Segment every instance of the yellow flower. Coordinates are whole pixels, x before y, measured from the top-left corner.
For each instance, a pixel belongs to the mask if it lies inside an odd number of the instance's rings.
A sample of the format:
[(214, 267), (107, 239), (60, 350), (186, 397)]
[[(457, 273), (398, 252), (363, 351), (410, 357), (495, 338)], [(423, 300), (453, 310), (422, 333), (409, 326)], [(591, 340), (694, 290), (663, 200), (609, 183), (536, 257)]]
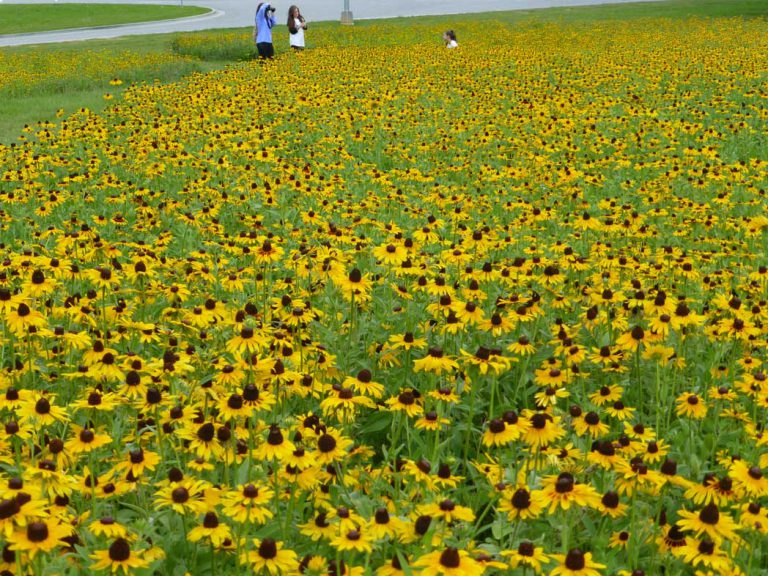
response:
[(600, 570), (607, 567), (602, 564), (593, 561), (591, 552), (584, 553), (579, 549), (571, 549), (567, 555), (557, 554), (553, 554), (552, 558), (561, 563), (550, 572), (550, 576), (600, 576)]
[(94, 553), (89, 557), (97, 561), (90, 567), (95, 570), (109, 570), (114, 574), (120, 571), (126, 575), (130, 574), (133, 570), (143, 568), (149, 565), (149, 561), (141, 556), (131, 549), (130, 543), (124, 538), (120, 537), (115, 540), (107, 550), (101, 550)]
[(573, 475), (567, 472), (563, 472), (557, 476), (550, 476), (545, 478), (542, 483), (542, 495), (549, 503), (549, 513), (553, 514), (558, 507), (567, 510), (573, 505), (597, 508), (600, 502), (600, 497), (596, 490), (591, 486), (587, 484), (577, 484), (574, 479)]
[(341, 533), (331, 540), (331, 544), (338, 552), (346, 552), (355, 551), (363, 553), (370, 553), (373, 549), (372, 541), (368, 532), (360, 527), (349, 530), (342, 530)]
[(231, 541), (232, 534), (228, 525), (220, 523), (216, 513), (210, 511), (205, 514), (202, 525), (197, 526), (190, 531), (188, 535), (188, 540), (192, 542), (196, 542), (204, 538), (208, 539), (214, 547), (221, 547), (227, 541)]
[(28, 523), (25, 529), (19, 530), (9, 537), (10, 547), (13, 550), (26, 552), (32, 560), (38, 553), (42, 552), (46, 553), (61, 545), (65, 545), (63, 538), (70, 536), (73, 532), (72, 527), (52, 520), (41, 520), (43, 519)]
[(248, 551), (240, 554), (240, 563), (248, 565), (257, 573), (265, 573), (271, 576), (275, 576), (283, 574), (292, 574), (297, 570), (299, 565), (296, 553), (291, 550), (285, 549), (283, 543), (270, 538), (266, 538), (262, 540), (254, 539), (252, 540), (255, 550)]
[(438, 347), (434, 347), (429, 349), (427, 356), (413, 361), (413, 368), (415, 372), (425, 371), (439, 375), (445, 372), (458, 369), (458, 363), (449, 356), (445, 356), (442, 349)]
[(441, 551), (436, 551), (423, 555), (414, 562), (413, 567), (420, 569), (421, 576), (478, 576), (484, 572), (484, 566), (470, 557), (466, 551), (457, 549), (452, 547), (448, 547)]
[(707, 406), (699, 396), (695, 394), (687, 392), (683, 392), (676, 400), (677, 405), (676, 409), (676, 413), (681, 416), (684, 416), (699, 420), (704, 418), (707, 412)]
[(697, 537), (705, 533), (712, 541), (718, 544), (725, 540), (733, 540), (737, 538), (736, 531), (741, 527), (727, 514), (720, 512), (716, 504), (710, 503), (697, 513), (681, 509), (678, 513), (680, 517), (678, 524), (681, 528), (693, 531)]

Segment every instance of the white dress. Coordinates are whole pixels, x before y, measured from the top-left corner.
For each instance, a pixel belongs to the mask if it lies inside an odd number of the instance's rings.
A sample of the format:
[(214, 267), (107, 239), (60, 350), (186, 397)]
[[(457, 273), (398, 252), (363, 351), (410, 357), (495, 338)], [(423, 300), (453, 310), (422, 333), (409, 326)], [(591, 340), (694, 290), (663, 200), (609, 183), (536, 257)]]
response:
[(304, 27), (297, 26), (298, 31), (294, 34), (295, 33), (289, 33), (290, 41), (290, 46), (293, 47), (305, 48)]

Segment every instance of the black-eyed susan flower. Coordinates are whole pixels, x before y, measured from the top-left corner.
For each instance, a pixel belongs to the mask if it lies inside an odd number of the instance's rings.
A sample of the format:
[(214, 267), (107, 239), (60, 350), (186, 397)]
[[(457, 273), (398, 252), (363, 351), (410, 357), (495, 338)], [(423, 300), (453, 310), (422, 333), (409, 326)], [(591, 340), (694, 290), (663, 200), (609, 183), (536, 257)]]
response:
[(750, 498), (760, 498), (768, 493), (768, 481), (765, 477), (762, 470), (759, 466), (751, 466), (742, 460), (735, 460), (732, 465), (729, 472), (735, 483), (735, 489)]
[(541, 490), (531, 490), (523, 485), (518, 487), (506, 488), (502, 493), (502, 497), (499, 504), (499, 510), (506, 513), (510, 521), (514, 521), (519, 519), (524, 520), (538, 517), (541, 513), (546, 503), (546, 500)]
[(377, 382), (373, 381), (371, 371), (364, 369), (357, 373), (357, 377), (347, 377), (342, 383), (343, 387), (352, 389), (358, 393), (367, 395), (375, 399), (378, 399), (382, 397), (384, 390), (384, 386)]
[(188, 534), (188, 540), (192, 542), (196, 542), (205, 538), (215, 547), (220, 547), (227, 541), (231, 541), (232, 535), (231, 531), (228, 525), (219, 521), (217, 514), (212, 511), (208, 511), (204, 516), (202, 524), (194, 527)]
[(320, 405), (324, 415), (329, 416), (334, 416), (340, 421), (345, 423), (354, 420), (356, 412), (362, 407), (371, 408), (375, 407), (373, 400), (365, 396), (360, 395), (356, 395), (352, 389), (342, 387), (337, 385), (331, 389), (328, 396), (322, 401)]
[(241, 564), (249, 565), (256, 573), (265, 573), (273, 576), (292, 573), (298, 569), (298, 559), (295, 552), (285, 548), (283, 543), (270, 538), (264, 538), (263, 540), (253, 539), (252, 542), (254, 549), (241, 553), (239, 559)]
[(347, 456), (349, 447), (353, 445), (353, 441), (343, 436), (340, 431), (333, 428), (327, 428), (323, 433), (318, 436), (315, 450), (313, 453), (313, 460), (317, 463), (323, 465), (331, 464), (340, 460), (344, 460)]
[(38, 553), (47, 553), (58, 547), (67, 545), (64, 539), (72, 534), (72, 527), (51, 519), (40, 519), (28, 523), (25, 527), (13, 533), (9, 538), (12, 550), (25, 552), (33, 560)]
[(350, 529), (341, 529), (339, 534), (330, 540), (333, 548), (340, 552), (353, 552), (370, 553), (373, 549), (373, 545), (371, 537), (367, 530), (360, 526), (357, 526)]
[(472, 558), (466, 551), (457, 549), (452, 547), (447, 547), (442, 550), (438, 550), (424, 555), (419, 558), (414, 562), (414, 567), (420, 568), (420, 573), (426, 576), (478, 576), (485, 570), (484, 566)]
[(621, 502), (618, 494), (613, 491), (609, 491), (603, 494), (597, 507), (600, 512), (612, 518), (616, 518), (624, 516), (628, 508), (628, 505)]
[(550, 559), (548, 555), (544, 552), (544, 548), (536, 546), (531, 541), (523, 540), (515, 550), (507, 551), (502, 551), (502, 556), (508, 560), (510, 568), (515, 569), (522, 567), (525, 569), (529, 567), (533, 570), (534, 574), (540, 574), (545, 564), (549, 563)]
[(131, 544), (126, 538), (119, 537), (112, 542), (107, 550), (100, 550), (90, 555), (90, 558), (97, 561), (90, 566), (94, 570), (110, 570), (113, 574), (120, 572), (127, 575), (133, 572), (133, 570), (143, 568), (149, 565), (149, 560), (143, 558), (141, 553), (131, 549)]
[(235, 355), (252, 354), (257, 353), (267, 346), (267, 340), (264, 335), (258, 332), (252, 327), (246, 326), (240, 329), (239, 333), (227, 342), (227, 351)]
[(514, 426), (508, 427), (503, 419), (495, 418), (489, 422), (487, 429), (483, 432), (482, 443), (486, 446), (504, 446), (512, 442), (520, 437), (521, 432), (519, 428)]
[(414, 360), (413, 365), (414, 372), (426, 371), (439, 375), (445, 372), (458, 369), (458, 362), (449, 356), (446, 356), (441, 348), (437, 347), (429, 348), (428, 354), (423, 358)]
[(528, 411), (523, 413), (531, 425), (524, 433), (522, 437), (524, 442), (533, 447), (540, 447), (548, 445), (561, 438), (565, 435), (565, 431), (560, 425), (560, 417), (541, 412), (532, 413)]
[(529, 356), (535, 352), (535, 346), (526, 335), (521, 335), (516, 341), (509, 345), (508, 345), (507, 349), (514, 354), (520, 356)]
[(682, 548), (680, 548), (678, 553), (684, 562), (695, 567), (701, 565), (706, 568), (710, 568), (718, 573), (724, 573), (731, 565), (731, 560), (728, 554), (714, 542), (708, 539), (698, 540), (691, 537)]
[(440, 417), (436, 411), (431, 410), (423, 414), (421, 418), (417, 419), (414, 424), (414, 428), (421, 430), (438, 431), (443, 430), (449, 426), (450, 420), (444, 417)]
[(396, 516), (391, 515), (386, 507), (381, 507), (376, 510), (373, 517), (367, 524), (367, 531), (373, 540), (378, 540), (384, 538), (388, 538), (395, 540), (406, 531), (406, 524), (403, 520)]
[(256, 457), (266, 460), (272, 460), (274, 459), (281, 460), (289, 456), (294, 451), (295, 446), (290, 440), (286, 439), (280, 428), (277, 424), (272, 424), (269, 429), (266, 440), (257, 448)]
[(573, 419), (573, 425), (574, 429), (579, 436), (583, 436), (589, 434), (593, 439), (606, 435), (609, 429), (608, 425), (601, 421), (599, 415), (595, 412), (592, 411)]
[(413, 332), (406, 332), (404, 333), (391, 335), (388, 340), (391, 345), (396, 349), (402, 349), (407, 351), (413, 349), (423, 349), (427, 344), (426, 339), (414, 336)]
[(567, 511), (572, 505), (595, 508), (599, 505), (600, 497), (596, 490), (589, 484), (576, 483), (573, 475), (568, 472), (564, 472), (558, 475), (546, 477), (542, 482), (542, 495), (549, 504), (549, 513), (552, 514), (559, 507)]
[(392, 559), (376, 569), (376, 576), (404, 576), (406, 573), (403, 566), (408, 566), (408, 561), (407, 556), (405, 556), (401, 553), (397, 553), (392, 558)]
[(621, 399), (623, 392), (623, 388), (615, 384), (603, 386), (598, 390), (589, 395), (590, 401), (596, 405), (601, 406), (608, 403), (613, 403)]
[(768, 533), (768, 510), (759, 503), (755, 502), (749, 502), (741, 505), (741, 514), (739, 518), (739, 524), (745, 528), (757, 531), (762, 534)]
[(578, 547), (570, 550), (566, 555), (560, 554), (554, 554), (550, 556), (560, 564), (550, 572), (550, 576), (600, 576), (600, 570), (607, 567), (603, 564), (597, 563), (592, 558), (592, 553), (588, 552), (584, 553)]
[(680, 519), (677, 524), (683, 529), (691, 530), (697, 536), (704, 534), (711, 540), (718, 544), (724, 540), (734, 540), (737, 536), (736, 531), (741, 528), (728, 514), (721, 512), (716, 504), (710, 503), (697, 512), (682, 510), (678, 512)]
[(351, 302), (363, 303), (368, 302), (371, 298), (372, 283), (369, 274), (364, 274), (357, 268), (353, 268), (348, 274), (342, 271), (332, 276), (333, 282), (340, 290), (345, 300)]
[(706, 416), (707, 410), (707, 406), (701, 397), (693, 393), (688, 392), (684, 392), (676, 398), (676, 414), (698, 420), (702, 419)]
[(322, 538), (329, 539), (335, 536), (339, 533), (339, 528), (337, 524), (330, 523), (328, 515), (325, 511), (319, 511), (314, 518), (303, 524), (299, 525), (300, 533), (316, 541)]
[(438, 502), (423, 505), (417, 508), (417, 512), (421, 515), (427, 515), (432, 517), (441, 519), (448, 524), (458, 521), (472, 522), (475, 516), (471, 509), (457, 504), (453, 500), (445, 499)]
[(104, 536), (110, 538), (129, 538), (129, 533), (126, 527), (122, 524), (118, 522), (111, 516), (104, 516), (90, 523), (88, 528), (90, 532), (97, 536)]
[(274, 494), (271, 488), (250, 483), (236, 487), (237, 489), (226, 491), (221, 497), (222, 512), (228, 517), (239, 523), (254, 522), (262, 525), (274, 515), (270, 508)]
[(18, 336), (24, 336), (31, 330), (41, 329), (47, 325), (47, 319), (40, 311), (31, 308), (24, 302), (20, 302), (15, 309), (5, 314), (5, 322), (11, 332)]
[(423, 399), (418, 391), (413, 389), (404, 389), (398, 394), (388, 399), (386, 403), (392, 411), (399, 411), (403, 412), (410, 417), (417, 417), (423, 413)]
[(629, 544), (631, 538), (631, 534), (627, 531), (623, 530), (612, 533), (609, 539), (608, 546), (615, 549), (626, 549)]
[(73, 454), (88, 453), (101, 447), (110, 444), (113, 440), (106, 434), (98, 433), (89, 428), (81, 428), (73, 424), (70, 429), (74, 432), (74, 437), (68, 440), (65, 444), (65, 449)]
[(154, 500), (155, 504), (158, 508), (169, 507), (176, 512), (183, 515), (192, 514), (197, 514), (204, 511), (207, 505), (204, 499), (205, 492), (202, 482), (195, 480), (183, 480), (180, 482), (171, 484), (162, 488), (156, 492)]
[(56, 395), (50, 395), (34, 394), (21, 404), (16, 412), (21, 424), (28, 423), (37, 426), (46, 426), (57, 422), (68, 421), (68, 416), (66, 410), (52, 403)]

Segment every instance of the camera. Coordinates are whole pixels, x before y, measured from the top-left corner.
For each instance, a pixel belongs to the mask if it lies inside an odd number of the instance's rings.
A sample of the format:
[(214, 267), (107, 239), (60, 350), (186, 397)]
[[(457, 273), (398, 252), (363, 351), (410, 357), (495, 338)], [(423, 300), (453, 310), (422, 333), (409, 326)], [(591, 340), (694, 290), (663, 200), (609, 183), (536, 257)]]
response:
[(272, 6), (271, 6), (266, 10), (273, 13), (277, 12), (276, 11), (276, 7)]

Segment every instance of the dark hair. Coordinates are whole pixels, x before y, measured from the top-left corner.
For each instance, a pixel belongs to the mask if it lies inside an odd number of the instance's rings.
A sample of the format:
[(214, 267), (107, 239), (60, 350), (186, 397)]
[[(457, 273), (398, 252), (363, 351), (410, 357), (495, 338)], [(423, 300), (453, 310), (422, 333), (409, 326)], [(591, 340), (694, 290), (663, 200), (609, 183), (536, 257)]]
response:
[(457, 39), (454, 30), (450, 29), (445, 32), (445, 36), (446, 34), (450, 40), (456, 41)]
[(299, 21), (303, 21), (303, 19), (301, 15), (300, 10), (297, 5), (291, 5), (288, 10), (287, 25), (289, 28), (293, 28), (292, 23), (293, 25), (293, 16), (292, 16), (294, 9), (298, 10), (299, 11), (299, 15), (298, 17)]

